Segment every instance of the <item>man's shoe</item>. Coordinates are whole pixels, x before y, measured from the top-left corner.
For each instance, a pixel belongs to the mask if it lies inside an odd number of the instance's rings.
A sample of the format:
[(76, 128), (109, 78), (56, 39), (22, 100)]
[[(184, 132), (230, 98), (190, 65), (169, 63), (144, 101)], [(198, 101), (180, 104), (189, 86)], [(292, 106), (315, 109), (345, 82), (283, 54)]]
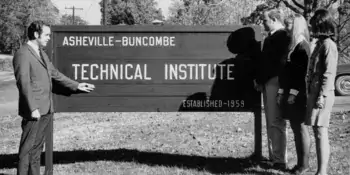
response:
[(278, 170), (282, 171), (286, 171), (287, 169), (287, 167), (285, 163), (274, 163), (272, 168)]

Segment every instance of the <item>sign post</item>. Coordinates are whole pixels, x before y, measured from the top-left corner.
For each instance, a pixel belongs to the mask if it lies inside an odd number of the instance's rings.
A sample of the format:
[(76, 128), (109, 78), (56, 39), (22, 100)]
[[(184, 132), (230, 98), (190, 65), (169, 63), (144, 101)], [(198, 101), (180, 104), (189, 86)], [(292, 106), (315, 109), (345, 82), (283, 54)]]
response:
[[(169, 112), (196, 111), (211, 112), (220, 111), (253, 112), (255, 117), (255, 155), (261, 158), (261, 95), (253, 88), (254, 68), (254, 57), (260, 49), (255, 48), (262, 39), (260, 28), (256, 26), (162, 26), (147, 25), (145, 26), (52, 26), (53, 35), (48, 52), (54, 65), (65, 75), (76, 81), (91, 83), (97, 87), (90, 93), (70, 94), (65, 90), (59, 88), (55, 89), (54, 103), (56, 112)], [(51, 122), (46, 144), (46, 174), (52, 174), (53, 123)], [(251, 57), (241, 53), (243, 46)]]

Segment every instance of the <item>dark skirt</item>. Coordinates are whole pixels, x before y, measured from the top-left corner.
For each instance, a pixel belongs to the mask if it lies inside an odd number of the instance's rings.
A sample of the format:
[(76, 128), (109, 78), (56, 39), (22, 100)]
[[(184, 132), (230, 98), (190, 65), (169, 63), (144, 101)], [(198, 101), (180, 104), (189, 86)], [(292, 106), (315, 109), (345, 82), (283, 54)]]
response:
[(287, 120), (293, 120), (302, 122), (305, 121), (306, 113), (306, 108), (307, 110), (306, 103), (306, 95), (302, 95), (298, 94), (297, 96), (294, 104), (288, 104), (287, 99), (288, 101), (289, 94), (285, 95), (283, 95), (282, 101), (280, 105), (281, 111), (281, 117)]

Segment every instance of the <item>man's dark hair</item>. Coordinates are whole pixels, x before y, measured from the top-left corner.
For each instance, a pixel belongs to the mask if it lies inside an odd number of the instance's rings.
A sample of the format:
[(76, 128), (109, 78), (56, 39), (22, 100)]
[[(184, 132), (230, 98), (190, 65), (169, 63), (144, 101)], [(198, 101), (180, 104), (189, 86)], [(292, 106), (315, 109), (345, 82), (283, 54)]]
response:
[(319, 37), (330, 37), (334, 36), (336, 31), (335, 22), (332, 16), (328, 10), (324, 9), (320, 9), (316, 10), (313, 16), (310, 20), (310, 23), (312, 27), (312, 31), (314, 36)]
[(37, 32), (38, 32), (39, 35), (41, 35), (43, 31), (43, 26), (48, 26), (49, 28), (49, 24), (48, 24), (43, 21), (39, 20), (40, 21), (36, 21), (32, 22), (28, 28), (28, 32), (27, 35), (29, 39), (29, 40), (33, 40), (36, 39), (34, 33)]

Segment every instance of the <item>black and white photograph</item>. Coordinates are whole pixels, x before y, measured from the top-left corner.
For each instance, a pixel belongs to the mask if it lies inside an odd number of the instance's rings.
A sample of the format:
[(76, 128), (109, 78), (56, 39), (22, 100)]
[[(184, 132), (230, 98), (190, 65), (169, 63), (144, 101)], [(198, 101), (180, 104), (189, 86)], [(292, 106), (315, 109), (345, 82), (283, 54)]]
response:
[(0, 175), (346, 175), (350, 175), (350, 0), (0, 0)]

